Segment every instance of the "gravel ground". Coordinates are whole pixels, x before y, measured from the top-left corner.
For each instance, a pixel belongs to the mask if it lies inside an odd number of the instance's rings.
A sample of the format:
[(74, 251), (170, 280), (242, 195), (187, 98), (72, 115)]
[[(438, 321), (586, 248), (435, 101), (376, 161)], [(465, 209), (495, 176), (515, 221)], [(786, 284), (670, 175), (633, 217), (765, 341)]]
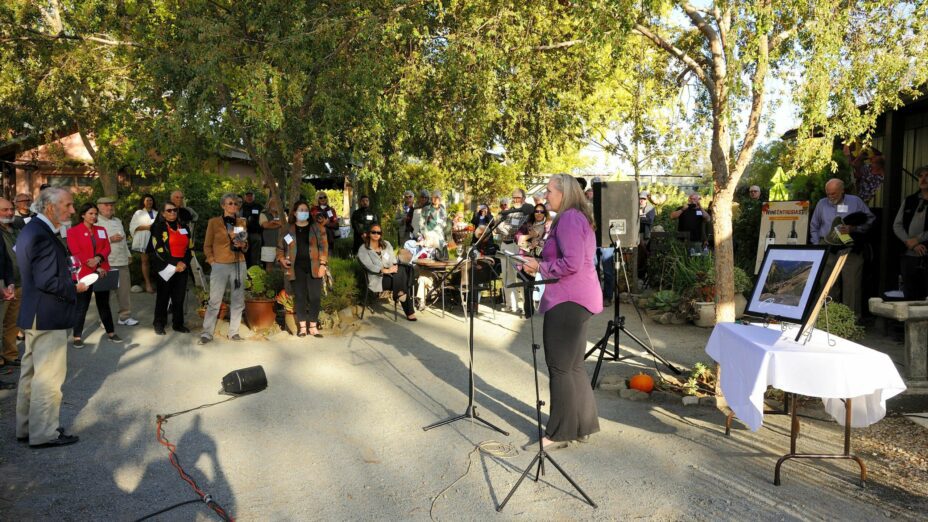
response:
[[(392, 322), (392, 311), (373, 315), (360, 330), (347, 335), (303, 340), (280, 335), (266, 342), (196, 344), (194, 335), (155, 336), (147, 326), (119, 329), (127, 343), (113, 346), (92, 333), (84, 350), (69, 349), (69, 371), (61, 423), (81, 437), (81, 443), (64, 448), (33, 450), (14, 442), (14, 392), (0, 393), (0, 520), (130, 520), (193, 497), (190, 489), (168, 463), (166, 449), (155, 440), (155, 415), (217, 401), (220, 378), (233, 369), (262, 364), (268, 375), (268, 390), (170, 419), (165, 425), (166, 437), (176, 444), (181, 463), (199, 484), (239, 520), (459, 520), (514, 519), (607, 520), (640, 518), (660, 520), (773, 519), (779, 520), (842, 519), (852, 520), (923, 519), (928, 509), (925, 430), (901, 418), (889, 418), (868, 429), (854, 430), (852, 444), (871, 469), (867, 488), (858, 487), (856, 465), (849, 461), (789, 462), (783, 466), (783, 486), (772, 486), (774, 462), (788, 450), (788, 418), (770, 415), (761, 430), (752, 433), (737, 424), (730, 438), (723, 435), (724, 415), (712, 406), (684, 406), (675, 400), (629, 401), (603, 390), (595, 391), (603, 429), (591, 440), (551, 455), (600, 506), (591, 509), (550, 465), (539, 482), (525, 481), (501, 514), (495, 512), (534, 454), (520, 450), (505, 457), (472, 451), (478, 443), (494, 440), (517, 447), (535, 438), (535, 400), (529, 322), (501, 312), (482, 314), (475, 327), (476, 401), (481, 416), (511, 433), (508, 437), (466, 420), (425, 432), (423, 426), (462, 412), (467, 402), (467, 323), (459, 316), (421, 313), (419, 323)], [(710, 331), (692, 327), (647, 325), (656, 350), (680, 366), (710, 360), (703, 350)], [(802, 451), (840, 452), (843, 431), (812, 403), (799, 442)], [(638, 357), (605, 364), (604, 375), (619, 378), (653, 366), (649, 358)], [(203, 505), (189, 505), (167, 513), (159, 520), (215, 520)], [(589, 341), (597, 340), (610, 316), (594, 317)], [(149, 296), (134, 296), (141, 304), (143, 325), (151, 322)], [(539, 353), (542, 400), (548, 400), (543, 354)], [(636, 317), (628, 310), (630, 331), (646, 338)]]

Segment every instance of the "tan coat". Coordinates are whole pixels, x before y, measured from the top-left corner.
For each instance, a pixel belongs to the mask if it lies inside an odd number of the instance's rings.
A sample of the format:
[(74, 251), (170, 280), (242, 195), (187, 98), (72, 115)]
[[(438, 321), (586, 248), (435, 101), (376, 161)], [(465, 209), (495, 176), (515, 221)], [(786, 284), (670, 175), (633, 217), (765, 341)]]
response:
[[(223, 220), (222, 215), (209, 219), (204, 242), (204, 251), (207, 263), (211, 264), (229, 264), (246, 261), (244, 252), (248, 249), (247, 243), (242, 252), (234, 252), (231, 250), (232, 242)], [(246, 220), (243, 218), (236, 218), (236, 226), (247, 228)]]

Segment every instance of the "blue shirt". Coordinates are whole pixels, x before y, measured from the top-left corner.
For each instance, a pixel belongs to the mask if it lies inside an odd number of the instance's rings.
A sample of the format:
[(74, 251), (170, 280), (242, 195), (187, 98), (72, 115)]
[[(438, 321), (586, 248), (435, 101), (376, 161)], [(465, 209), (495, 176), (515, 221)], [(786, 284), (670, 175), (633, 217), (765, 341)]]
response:
[[(843, 217), (856, 212), (862, 212), (867, 215), (866, 223), (857, 227), (856, 231), (863, 233), (868, 229), (875, 219), (874, 215), (863, 201), (857, 196), (845, 194), (840, 202), (836, 205), (826, 198), (821, 199), (816, 206), (810, 222), (810, 244), (817, 245), (827, 236), (832, 229), (835, 217), (839, 216)], [(846, 206), (846, 208), (841, 208), (839, 213), (839, 206)]]

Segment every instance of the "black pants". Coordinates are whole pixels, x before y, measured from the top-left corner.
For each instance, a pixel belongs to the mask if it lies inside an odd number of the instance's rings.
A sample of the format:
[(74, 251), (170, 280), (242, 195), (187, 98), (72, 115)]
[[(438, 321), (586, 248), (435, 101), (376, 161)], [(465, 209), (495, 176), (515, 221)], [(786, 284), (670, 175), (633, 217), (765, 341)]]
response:
[(93, 292), (92, 290), (88, 290), (77, 295), (77, 317), (72, 336), (81, 338), (86, 317), (90, 305), (91, 293), (95, 296), (98, 313), (107, 333), (114, 333), (114, 323), (109, 301), (110, 291)]
[(923, 300), (928, 294), (928, 257), (918, 257), (903, 255), (901, 262), (901, 274), (903, 279), (904, 297), (907, 300)]
[(248, 250), (246, 253), (246, 266), (249, 268), (255, 265), (261, 265), (260, 257), (261, 249), (263, 242), (263, 236), (259, 233), (249, 233), (248, 236), (249, 245)]
[(156, 276), (156, 298), (153, 324), (155, 328), (164, 328), (167, 323), (168, 304), (171, 303), (172, 323), (173, 328), (177, 329), (184, 326), (184, 303), (186, 295), (188, 276), (189, 269), (175, 274), (166, 282), (161, 276)]
[(414, 314), (412, 285), (413, 281), (413, 270), (412, 266), (404, 264), (400, 264), (396, 273), (383, 275), (382, 280), (382, 286), (383, 290), (392, 290), (394, 299), (399, 299), (399, 292), (404, 292), (408, 298), (401, 304), (406, 317)]
[(322, 285), (323, 281), (322, 278), (313, 278), (310, 273), (300, 269), (294, 268), (295, 281), (291, 281), (294, 295), (294, 304), (296, 317), (299, 322), (318, 322), (318, 318), (321, 307)]
[(543, 338), (546, 363), (549, 371), (550, 387), (550, 413), (545, 434), (552, 441), (570, 441), (599, 431), (598, 413), (589, 377), (584, 364), (584, 356), (586, 344), (588, 321), (592, 315), (588, 310), (573, 302), (564, 302), (547, 311), (544, 316)]

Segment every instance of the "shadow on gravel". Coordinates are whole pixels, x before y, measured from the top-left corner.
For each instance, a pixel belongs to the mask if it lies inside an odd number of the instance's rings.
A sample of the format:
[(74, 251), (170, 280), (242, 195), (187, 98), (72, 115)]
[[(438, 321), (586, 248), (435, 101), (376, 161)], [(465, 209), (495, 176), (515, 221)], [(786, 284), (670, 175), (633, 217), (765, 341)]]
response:
[[(463, 413), (467, 405), (469, 374), (466, 338), (462, 340), (465, 347), (461, 355), (447, 351), (437, 346), (411, 330), (407, 330), (401, 343), (385, 337), (358, 336), (362, 339), (390, 345), (401, 355), (414, 357), (430, 372), (438, 379), (461, 391), (461, 400), (453, 404), (442, 404), (431, 398), (430, 392), (408, 378), (402, 369), (393, 364), (382, 352), (369, 345), (365, 348), (375, 351), (379, 356), (378, 362), (387, 366), (394, 372), (396, 381), (402, 381), (405, 385), (398, 388), (431, 411), (436, 412), (435, 421)], [(517, 432), (532, 434), (536, 431), (534, 420), (535, 415), (534, 408), (504, 391), (488, 383), (480, 377), (480, 365), (487, 363), (478, 359), (475, 354), (475, 401), (477, 413), (493, 424), (500, 425), (496, 419), (500, 419), (512, 426)], [(431, 401), (425, 402), (406, 391), (410, 386)], [(369, 364), (374, 362), (361, 355), (361, 361), (356, 364)], [(457, 424), (466, 424), (470, 422), (463, 420), (450, 425), (458, 429)]]

